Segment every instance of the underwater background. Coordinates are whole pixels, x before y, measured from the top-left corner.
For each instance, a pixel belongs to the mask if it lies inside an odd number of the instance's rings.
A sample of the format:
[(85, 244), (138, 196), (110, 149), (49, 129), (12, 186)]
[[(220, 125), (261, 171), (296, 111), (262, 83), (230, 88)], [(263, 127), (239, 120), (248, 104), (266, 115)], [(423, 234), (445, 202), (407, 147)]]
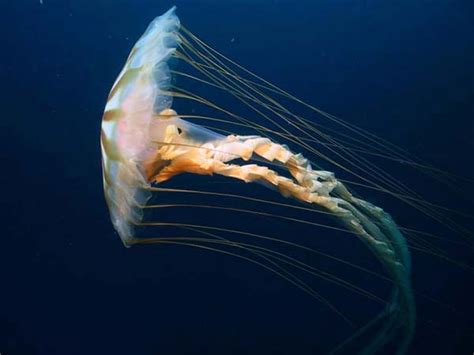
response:
[[(350, 335), (334, 314), (300, 291), (255, 266), (222, 255), (169, 246), (125, 248), (112, 227), (103, 197), (99, 137), (101, 119), (107, 95), (129, 52), (150, 21), (176, 4), (181, 23), (216, 49), (266, 79), (322, 109), (381, 136), (445, 170), (474, 179), (474, 1), (378, 1), (344, 0), (336, 1), (244, 0), (240, 1), (80, 0), (0, 0), (2, 43), (0, 68), (2, 107), (2, 215), (4, 219), (0, 251), (0, 354), (317, 354), (327, 351)], [(474, 350), (474, 273), (427, 256), (413, 253), (415, 288), (439, 300), (443, 305), (421, 298), (417, 299), (419, 321), (410, 354), (472, 354)], [(453, 196), (420, 179), (413, 179), (411, 187), (447, 206), (472, 213), (473, 183), (462, 185), (463, 196)], [(355, 302), (350, 293), (342, 291), (324, 296), (346, 304), (355, 314), (369, 312), (364, 302)], [(390, 202), (369, 193), (365, 198), (387, 209), (397, 219), (410, 220), (413, 210), (390, 207)], [(344, 254), (352, 252), (338, 238), (336, 243), (329, 231), (317, 231)], [(472, 262), (472, 251), (453, 249), (450, 258)], [(417, 227), (436, 232), (436, 226), (428, 224)], [(359, 258), (371, 257), (366, 251)]]

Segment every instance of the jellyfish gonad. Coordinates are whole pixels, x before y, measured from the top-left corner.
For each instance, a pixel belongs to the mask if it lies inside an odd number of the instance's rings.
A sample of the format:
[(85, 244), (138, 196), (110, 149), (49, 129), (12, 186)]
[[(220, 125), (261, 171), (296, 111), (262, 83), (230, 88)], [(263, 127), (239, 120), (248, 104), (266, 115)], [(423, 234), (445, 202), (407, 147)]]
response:
[[(333, 216), (350, 235), (361, 240), (374, 254), (391, 280), (392, 290), (390, 298), (376, 317), (356, 333), (370, 332), (372, 338), (364, 348), (364, 353), (375, 353), (391, 342), (396, 342), (396, 353), (406, 352), (414, 331), (415, 319), (414, 301), (410, 281), (410, 256), (404, 236), (388, 213), (371, 203), (357, 197), (334, 173), (321, 168), (325, 162), (355, 175), (376, 188), (403, 187), (361, 157), (349, 164), (357, 167), (349, 169), (345, 163), (355, 158), (352, 150), (344, 148), (332, 136), (321, 131), (317, 121), (295, 114), (286, 102), (296, 102), (318, 116), (344, 126), (357, 136), (361, 131), (305, 103), (225, 57), (183, 27), (173, 8), (152, 22), (133, 48), (109, 95), (102, 122), (101, 143), (105, 195), (114, 228), (126, 246), (155, 243), (171, 243), (201, 246), (214, 250), (223, 245), (248, 250), (253, 257), (271, 262), (265, 266), (317, 298), (318, 294), (281, 266), (289, 263), (304, 270), (314, 270), (302, 262), (251, 241), (265, 236), (232, 228), (232, 233), (239, 233), (247, 238), (244, 242), (218, 236), (225, 229), (204, 225), (170, 223), (160, 220), (144, 221), (143, 210), (160, 206), (148, 204), (154, 195), (175, 191), (192, 194), (199, 193), (202, 199), (214, 192), (192, 190), (182, 186), (175, 190), (162, 187), (180, 175), (204, 176), (210, 180), (220, 177), (255, 188), (269, 189), (290, 203), (265, 201), (282, 209), (295, 208), (319, 211)], [(246, 114), (237, 114), (214, 101), (203, 91), (199, 93), (177, 86), (179, 77), (227, 94), (246, 110)], [(171, 226), (199, 232), (205, 237), (174, 238), (161, 236), (142, 238), (136, 235), (135, 229)], [(224, 195), (263, 203), (263, 199), (228, 193)], [(383, 143), (371, 136), (367, 136), (372, 146), (385, 147)], [(298, 222), (297, 218), (286, 217), (283, 211), (279, 217), (289, 224)], [(334, 152), (332, 157), (322, 153), (321, 146)], [(314, 214), (314, 220), (305, 222), (317, 226), (319, 214)], [(269, 216), (276, 215), (261, 208), (257, 213)], [(297, 245), (298, 241), (295, 237), (288, 242)], [(182, 112), (192, 106), (192, 112)], [(368, 170), (372, 179), (365, 178)], [(201, 106), (204, 113), (197, 112)], [(252, 113), (260, 119), (251, 118)], [(181, 69), (184, 64), (189, 70)], [(220, 115), (210, 115), (211, 111)]]

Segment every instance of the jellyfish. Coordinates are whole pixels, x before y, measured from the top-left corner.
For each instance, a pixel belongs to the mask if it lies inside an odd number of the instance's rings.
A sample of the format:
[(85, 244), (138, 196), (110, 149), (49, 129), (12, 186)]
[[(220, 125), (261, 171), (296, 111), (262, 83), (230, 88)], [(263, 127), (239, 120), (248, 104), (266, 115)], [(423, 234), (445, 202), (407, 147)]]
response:
[[(441, 218), (433, 207), (416, 198), (412, 198), (408, 188), (357, 152), (367, 152), (394, 160), (404, 160), (403, 150), (357, 127), (306, 103), (226, 57), (193, 34), (181, 24), (174, 7), (153, 21), (135, 44), (109, 94), (102, 121), (101, 142), (104, 192), (113, 225), (125, 246), (152, 244), (182, 244), (238, 256), (232, 249), (247, 252), (241, 258), (264, 267), (331, 307), (330, 303), (300, 278), (288, 270), (290, 266), (329, 280), (371, 297), (369, 293), (328, 274), (320, 273), (306, 262), (266, 246), (262, 246), (258, 241), (270, 241), (303, 248), (295, 235), (284, 241), (242, 228), (215, 227), (211, 223), (214, 210), (277, 218), (288, 224), (303, 223), (312, 228), (326, 225), (318, 222), (319, 216), (324, 215), (337, 220), (337, 225), (330, 228), (343, 230), (366, 245), (378, 260), (391, 283), (392, 290), (380, 313), (357, 331), (350, 340), (369, 333), (371, 338), (362, 351), (368, 354), (376, 353), (389, 343), (396, 343), (396, 354), (405, 354), (413, 336), (415, 324), (415, 304), (410, 278), (411, 262), (410, 253), (404, 235), (389, 213), (358, 196), (333, 172), (323, 168), (325, 162), (344, 174), (355, 176), (364, 184), (386, 193), (435, 218)], [(282, 199), (277, 201), (232, 192), (232, 187), (220, 192), (188, 188), (188, 183), (170, 188), (168, 184), (182, 176), (203, 177), (208, 181), (221, 177), (228, 182), (244, 184), (250, 189), (265, 189)], [(177, 221), (168, 222), (161, 212), (167, 207), (183, 207), (209, 210), (209, 219), (200, 224)], [(226, 95), (236, 102), (246, 113), (238, 114), (209, 97), (206, 90), (195, 91), (198, 86), (216, 90), (218, 98)], [(169, 204), (151, 204), (152, 200), (173, 193), (187, 196), (197, 195), (199, 203), (192, 205), (182, 199)], [(301, 105), (306, 112), (333, 123), (329, 133), (322, 131), (320, 121), (297, 114), (290, 106), (289, 102)], [(164, 231), (167, 227), (189, 232), (192, 236), (170, 237)], [(208, 197), (231, 199), (232, 203), (225, 205), (215, 205), (205, 202)], [(143, 227), (154, 236), (140, 238), (135, 231)], [(254, 211), (240, 206), (247, 201), (261, 206)], [(159, 210), (154, 220), (146, 220), (148, 210)], [(299, 212), (315, 212), (312, 219), (298, 217)], [(188, 86), (178, 85), (179, 80), (187, 80)], [(288, 215), (288, 210), (296, 210), (296, 214)]]

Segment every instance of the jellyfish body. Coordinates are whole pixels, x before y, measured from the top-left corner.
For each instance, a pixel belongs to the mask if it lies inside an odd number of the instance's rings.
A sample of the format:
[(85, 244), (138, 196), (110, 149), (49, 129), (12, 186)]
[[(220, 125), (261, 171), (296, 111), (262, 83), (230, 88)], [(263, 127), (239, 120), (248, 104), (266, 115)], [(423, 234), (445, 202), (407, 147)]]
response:
[[(133, 226), (141, 221), (143, 208), (150, 197), (150, 186), (168, 181), (178, 174), (219, 175), (249, 183), (259, 183), (284, 196), (308, 205), (316, 205), (331, 213), (370, 248), (385, 268), (394, 285), (391, 299), (381, 315), (365, 330), (373, 333), (372, 341), (366, 348), (366, 353), (375, 353), (388, 342), (397, 338), (399, 354), (405, 352), (413, 334), (415, 321), (414, 303), (410, 281), (410, 257), (405, 240), (391, 217), (380, 208), (353, 196), (341, 181), (331, 172), (314, 169), (310, 161), (287, 146), (260, 135), (221, 134), (188, 121), (180, 116), (178, 107), (173, 107), (172, 95), (169, 90), (171, 75), (168, 63), (176, 52), (182, 40), (179, 34), (180, 23), (173, 7), (168, 12), (154, 20), (133, 48), (127, 61), (112, 89), (106, 106), (102, 124), (101, 140), (103, 163), (104, 189), (113, 224), (125, 245), (136, 244)], [(273, 164), (289, 173), (285, 177), (266, 163)]]
[(142, 188), (148, 184), (139, 166), (154, 154), (155, 146), (152, 142), (151, 132), (157, 132), (153, 127), (155, 112), (170, 108), (172, 100), (164, 91), (168, 87), (170, 79), (167, 62), (178, 44), (179, 40), (176, 32), (179, 27), (179, 20), (174, 14), (174, 8), (153, 21), (134, 47), (124, 67), (115, 82), (109, 95), (102, 122), (101, 138), (103, 177), (105, 195), (109, 208), (113, 225), (126, 245), (133, 237), (133, 224), (141, 221), (141, 208), (149, 198), (149, 194)]

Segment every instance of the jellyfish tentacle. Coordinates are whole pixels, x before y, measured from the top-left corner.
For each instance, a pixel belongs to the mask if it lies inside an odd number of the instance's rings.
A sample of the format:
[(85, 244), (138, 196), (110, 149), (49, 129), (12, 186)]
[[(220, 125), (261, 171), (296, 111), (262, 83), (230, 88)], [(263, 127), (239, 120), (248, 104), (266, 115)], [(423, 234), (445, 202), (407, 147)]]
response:
[[(410, 258), (406, 242), (392, 218), (380, 208), (353, 196), (342, 182), (338, 181), (332, 173), (320, 170), (313, 170), (311, 164), (303, 155), (294, 153), (286, 146), (273, 142), (268, 138), (258, 136), (216, 135), (210, 140), (199, 143), (186, 140), (186, 129), (192, 129), (192, 124), (180, 119), (176, 119), (166, 126), (162, 144), (157, 141), (159, 161), (168, 161), (166, 166), (158, 170), (153, 180), (158, 183), (168, 180), (181, 173), (191, 173), (205, 175), (217, 174), (248, 182), (257, 182), (278, 191), (283, 196), (293, 198), (301, 202), (319, 206), (331, 212), (366, 243), (387, 270), (395, 285), (390, 302), (380, 316), (383, 322), (371, 344), (367, 349), (369, 353), (377, 351), (390, 339), (400, 335), (404, 339), (399, 344), (399, 353), (403, 353), (410, 342), (414, 329), (414, 302), (410, 282)], [(258, 163), (238, 164), (231, 162), (239, 158), (247, 162), (258, 156), (268, 162), (277, 162), (287, 169), (292, 178), (280, 175), (277, 171)]]

